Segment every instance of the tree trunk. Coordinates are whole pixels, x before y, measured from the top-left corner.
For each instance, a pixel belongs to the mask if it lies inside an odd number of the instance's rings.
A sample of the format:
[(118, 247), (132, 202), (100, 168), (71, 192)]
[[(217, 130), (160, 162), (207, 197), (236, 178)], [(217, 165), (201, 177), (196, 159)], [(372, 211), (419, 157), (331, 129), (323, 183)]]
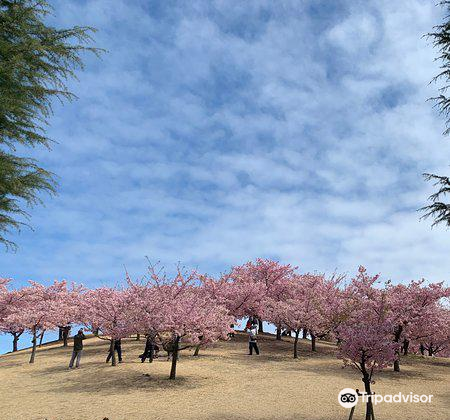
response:
[(40, 335), (39, 346), (40, 348), (42, 345), (43, 340), (45, 331), (44, 329)]
[(58, 327), (58, 341), (62, 341), (63, 339), (63, 332), (65, 327)]
[(262, 320), (258, 318), (258, 322), (259, 326), (258, 331), (259, 333), (263, 333), (264, 332), (263, 327), (263, 322)]
[(303, 339), (307, 339), (307, 329), (303, 329), (302, 336)]
[(179, 346), (179, 342), (180, 338), (177, 336), (173, 345), (172, 360), (170, 375), (169, 379), (174, 380), (176, 377), (176, 369), (178, 357)]
[(372, 394), (370, 384), (371, 386), (371, 374), (370, 376), (366, 369), (364, 356), (363, 356), (361, 365), (363, 376), (362, 380), (363, 380), (365, 388), (365, 391), (368, 397), (367, 399), (366, 408), (366, 413), (365, 420), (375, 420), (374, 416), (372, 398)]
[(423, 344), (420, 344), (420, 351), (421, 355), (425, 355), (425, 348)]
[(33, 328), (32, 348), (32, 352), (30, 358), (29, 363), (34, 363), (36, 350), (37, 342), (37, 337), (36, 328)]
[(316, 337), (315, 335), (311, 333), (310, 336), (311, 334), (311, 350), (315, 352), (316, 350)]
[(140, 335), (138, 332), (136, 336), (136, 341), (140, 341)]
[[(400, 372), (400, 353), (398, 347), (395, 352), (395, 356), (396, 358), (394, 361), (394, 371), (396, 372)], [(396, 328), (394, 342), (397, 343), (399, 343), (403, 328), (402, 326), (399, 326)]]
[(298, 357), (298, 342), (300, 330), (295, 330), (294, 347), (294, 359), (297, 359)]
[(433, 349), (431, 345), (430, 345), (428, 349), (428, 356), (432, 356), (433, 354)]
[(18, 344), (19, 338), (22, 333), (12, 333), (13, 337), (13, 352), (17, 352), (18, 350)]
[(282, 340), (281, 335), (281, 327), (279, 326), (277, 326), (276, 335), (276, 340), (280, 340), (278, 341)]
[(366, 379), (363, 378), (365, 389), (366, 394), (369, 395), (366, 405), (366, 413), (365, 420), (374, 420), (373, 404), (372, 400), (372, 396), (370, 384), (370, 380)]
[(110, 348), (111, 360), (111, 364), (112, 366), (116, 366), (117, 364), (115, 352), (115, 339), (111, 339), (110, 342)]
[(197, 356), (199, 355), (200, 345), (200, 344), (196, 346), (195, 349), (193, 356)]
[(410, 344), (409, 340), (405, 339), (403, 343), (403, 353), (406, 357), (408, 355), (409, 345)]

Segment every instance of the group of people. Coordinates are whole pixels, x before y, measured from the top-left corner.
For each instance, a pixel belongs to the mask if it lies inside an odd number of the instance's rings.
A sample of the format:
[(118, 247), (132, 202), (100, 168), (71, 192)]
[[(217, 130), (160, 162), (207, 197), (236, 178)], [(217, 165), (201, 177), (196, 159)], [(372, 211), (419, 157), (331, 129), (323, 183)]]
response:
[[(83, 341), (86, 337), (84, 333), (83, 329), (79, 329), (77, 333), (73, 338), (73, 350), (69, 365), (69, 369), (73, 369), (75, 363), (75, 368), (79, 368), (83, 349)], [(160, 349), (156, 341), (156, 334), (148, 334), (144, 351), (139, 357), (143, 364), (148, 357), (150, 364), (153, 360), (153, 359), (158, 357), (159, 349)], [(113, 356), (114, 352), (117, 352), (119, 364), (123, 362), (122, 356), (121, 339), (116, 339), (114, 342), (114, 346), (110, 349), (106, 359), (107, 364)]]
[[(144, 352), (138, 356), (143, 364), (148, 359), (151, 364), (156, 357), (157, 359), (160, 348), (157, 342), (157, 333), (151, 333), (146, 335), (146, 342)], [(75, 368), (79, 368), (83, 349), (83, 340), (87, 337), (85, 337), (83, 329), (79, 329), (77, 333), (73, 338), (73, 350), (69, 365), (69, 369), (73, 369), (75, 363)], [(249, 343), (249, 355), (253, 355), (253, 349), (258, 356), (260, 353), (257, 342), (258, 326), (258, 319), (255, 317), (250, 317), (247, 322), (245, 329), (248, 335)], [(114, 352), (117, 352), (119, 364), (123, 361), (122, 356), (121, 339), (116, 339), (114, 342), (114, 346), (110, 349), (106, 359), (107, 364), (111, 360)]]

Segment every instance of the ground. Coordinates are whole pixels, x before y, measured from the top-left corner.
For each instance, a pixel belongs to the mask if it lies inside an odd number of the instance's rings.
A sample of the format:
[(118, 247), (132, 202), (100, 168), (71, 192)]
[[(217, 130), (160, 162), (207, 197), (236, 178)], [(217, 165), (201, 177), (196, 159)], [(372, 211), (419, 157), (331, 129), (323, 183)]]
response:
[[(184, 351), (180, 358), (176, 381), (169, 381), (170, 362), (163, 357), (153, 363), (141, 364), (138, 356), (143, 350), (144, 342), (133, 339), (123, 340), (124, 362), (115, 368), (105, 363), (108, 346), (107, 342), (94, 338), (86, 339), (81, 368), (69, 371), (67, 367), (71, 350), (58, 344), (44, 346), (38, 351), (34, 366), (28, 363), (29, 349), (0, 357), (0, 420), (104, 420), (140, 420), (161, 419), (194, 420), (270, 420), (313, 420), (348, 419), (349, 410), (338, 405), (337, 396), (342, 388), (362, 388), (361, 375), (351, 368), (342, 369), (342, 363), (336, 356), (336, 348), (330, 343), (319, 343), (317, 353), (311, 353), (308, 340), (301, 340), (299, 360), (292, 359), (292, 341), (276, 342), (274, 336), (268, 334), (260, 337), (261, 356), (248, 356), (246, 338), (242, 333), (232, 341), (219, 343), (201, 351), (199, 357), (192, 356), (192, 352)], [(402, 360), (402, 372), (396, 373), (388, 370), (376, 376), (373, 390), (379, 394), (411, 393), (433, 395), (432, 402), (427, 404), (415, 403), (382, 403), (375, 407), (376, 420), (450, 420), (450, 360), (409, 356)], [(364, 406), (357, 404), (354, 420), (363, 419)]]

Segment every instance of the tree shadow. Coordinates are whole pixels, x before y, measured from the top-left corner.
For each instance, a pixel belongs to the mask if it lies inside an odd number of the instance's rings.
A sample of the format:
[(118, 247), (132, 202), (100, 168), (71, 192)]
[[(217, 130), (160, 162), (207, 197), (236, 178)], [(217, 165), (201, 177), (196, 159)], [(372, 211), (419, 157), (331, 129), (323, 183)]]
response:
[(38, 392), (49, 393), (47, 392), (61, 393), (59, 392), (80, 394), (80, 393), (104, 395), (120, 395), (131, 390), (137, 390), (152, 391), (170, 389), (194, 389), (204, 385), (204, 379), (179, 375), (174, 381), (168, 378), (169, 374), (155, 373), (146, 373), (124, 370), (113, 368), (105, 372), (98, 369), (95, 372), (91, 370), (89, 375), (86, 375), (82, 368), (69, 372), (64, 369), (69, 375), (65, 381), (54, 390), (44, 389)]

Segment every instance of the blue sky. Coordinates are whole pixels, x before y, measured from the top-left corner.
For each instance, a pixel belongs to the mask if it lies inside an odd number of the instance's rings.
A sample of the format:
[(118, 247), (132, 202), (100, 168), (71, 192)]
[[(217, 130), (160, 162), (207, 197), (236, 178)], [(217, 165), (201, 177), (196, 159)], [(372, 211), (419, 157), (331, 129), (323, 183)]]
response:
[(121, 282), (125, 264), (131, 275), (140, 276), (146, 268), (145, 255), (171, 269), (178, 262), (214, 274), (252, 258), (267, 257), (298, 265), (303, 270), (354, 272), (359, 264), (396, 282), (424, 277), (430, 281), (448, 280), (450, 235), (443, 227), (431, 230), (429, 221), (420, 221), (416, 209), (423, 205), (432, 188), (422, 180), (421, 172), (449, 173), (450, 141), (442, 137), (443, 121), (427, 98), (437, 94), (437, 86), (428, 83), (439, 70), (431, 44), (423, 35), (442, 20), (443, 10), (430, 1), (236, 1), (72, 1), (55, 1), (52, 23), (59, 26), (89, 25), (97, 28), (96, 45), (109, 51), (99, 60), (86, 55), (86, 68), (70, 86), (80, 99), (64, 106), (56, 105), (48, 135), (58, 142), (51, 150), (27, 151), (60, 177), (59, 196), (45, 199), (46, 206), (31, 210), (34, 232), (26, 229), (12, 238), (20, 245), (17, 253), (0, 253), (1, 276), (15, 278), (17, 286), (31, 279), (44, 282), (64, 278), (91, 286)]

